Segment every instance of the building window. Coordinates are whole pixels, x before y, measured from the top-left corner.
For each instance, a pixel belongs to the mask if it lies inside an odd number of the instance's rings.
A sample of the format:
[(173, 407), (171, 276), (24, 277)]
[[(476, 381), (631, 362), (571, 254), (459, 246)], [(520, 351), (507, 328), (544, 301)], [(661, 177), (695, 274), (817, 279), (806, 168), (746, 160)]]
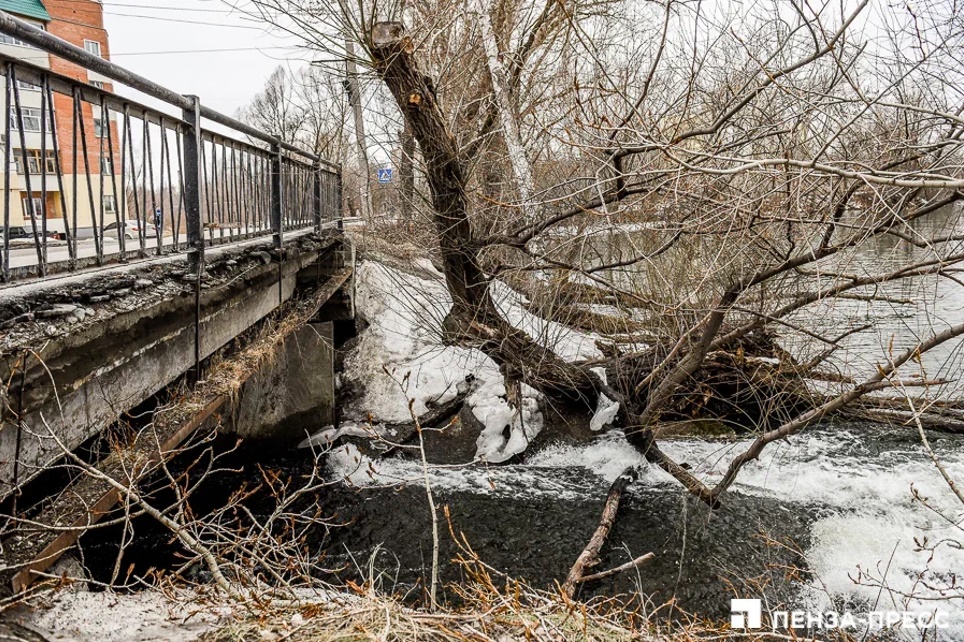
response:
[(41, 217), (43, 213), (43, 205), (41, 197), (29, 197), (24, 194), (23, 201), (23, 214), (25, 220), (31, 220), (32, 218), (30, 208), (31, 202), (33, 206), (33, 215), (37, 217)]
[[(56, 163), (53, 151), (47, 150), (45, 162), (42, 163), (41, 151), (36, 149), (26, 149), (27, 159), (27, 168), (30, 174), (35, 175), (40, 175), (42, 164), (44, 171), (48, 174), (52, 174), (56, 173)], [(14, 149), (13, 153), (15, 158), (16, 170), (18, 174), (24, 174), (23, 167), (23, 152)]]
[(18, 80), (17, 82), (19, 89), (27, 91), (40, 91), (40, 85), (35, 85), (26, 81)]
[(106, 119), (99, 114), (95, 114), (94, 119), (94, 134), (96, 138), (103, 138), (106, 136), (105, 131)]
[[(0, 34), (0, 44), (5, 44), (26, 47), (33, 47), (30, 44), (6, 34)], [(25, 20), (30, 24), (35, 27), (42, 30), (45, 28), (43, 23), (36, 22), (31, 20)]]
[(106, 138), (110, 136), (109, 126), (111, 126), (113, 117), (108, 110), (104, 110), (98, 105), (92, 105), (92, 115), (94, 130), (94, 134), (96, 138)]
[(101, 174), (108, 175), (113, 175), (113, 163), (111, 157), (107, 154), (103, 154), (100, 158), (100, 168)]
[(91, 80), (90, 79), (89, 84), (92, 86), (99, 89), (103, 89), (105, 88), (105, 84), (103, 81)]
[(103, 195), (103, 202), (105, 218), (108, 216), (116, 217), (117, 210), (116, 203), (116, 199), (114, 195)]
[[(51, 131), (49, 114), (38, 108), (21, 107), (21, 115), (23, 123), (23, 130), (29, 132), (41, 132), (41, 119), (45, 117), (47, 126), (46, 131)], [(10, 108), (10, 125), (12, 129), (19, 129), (19, 120), (17, 114), (16, 107), (12, 105)]]
[(5, 34), (0, 33), (0, 44), (6, 44), (13, 45), (17, 46), (30, 47), (31, 45), (12, 36)]
[(99, 57), (102, 57), (101, 50), (101, 44), (97, 41), (88, 40), (84, 40), (84, 48), (87, 52)]

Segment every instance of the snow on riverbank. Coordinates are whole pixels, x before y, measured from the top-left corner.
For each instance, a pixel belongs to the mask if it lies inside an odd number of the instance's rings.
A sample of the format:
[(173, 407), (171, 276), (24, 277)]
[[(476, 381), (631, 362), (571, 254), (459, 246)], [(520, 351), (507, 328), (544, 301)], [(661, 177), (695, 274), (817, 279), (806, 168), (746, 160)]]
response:
[(145, 591), (129, 594), (116, 594), (109, 592), (72, 591), (68, 589), (50, 595), (48, 603), (32, 611), (21, 608), (13, 619), (32, 629), (42, 633), (49, 639), (79, 642), (192, 642), (205, 632), (211, 630), (231, 614), (231, 610), (198, 603), (196, 593), (185, 594), (174, 600), (159, 591)]
[[(451, 307), (451, 300), (439, 273), (437, 279), (420, 278), (378, 263), (363, 262), (357, 267), (357, 312), (371, 324), (346, 362), (345, 378), (362, 383), (365, 392), (346, 412), (350, 420), (365, 421), (369, 415), (374, 423), (407, 423), (411, 421), (409, 401), (414, 400), (412, 410), (417, 415), (425, 414), (430, 403), (442, 404), (454, 398), (470, 378), (475, 389), (465, 402), (485, 428), (478, 441), (477, 458), (492, 462), (502, 462), (523, 451), (542, 428), (543, 420), (538, 408), (539, 392), (523, 385), (523, 415), (520, 419), (505, 400), (506, 392), (502, 375), (494, 362), (478, 350), (442, 345), (442, 322)], [(522, 297), (502, 284), (494, 284), (493, 289), (496, 304), (509, 321), (567, 360), (598, 356), (593, 338), (536, 317), (524, 309)]]
[[(964, 639), (964, 604), (931, 601), (964, 567), (964, 551), (946, 542), (963, 539), (961, 509), (915, 436), (909, 433), (887, 434), (885, 427), (867, 427), (851, 430), (814, 430), (766, 449), (762, 457), (744, 468), (731, 492), (777, 499), (805, 511), (820, 506), (807, 556), (816, 578), (800, 595), (820, 608), (831, 608), (830, 598), (842, 596), (877, 604), (880, 609), (953, 609), (948, 639)], [(543, 425), (536, 406), (537, 392), (525, 390), (526, 424), (522, 427), (504, 400), (505, 388), (497, 366), (478, 351), (441, 346), (439, 327), (451, 304), (442, 280), (420, 279), (372, 262), (359, 267), (359, 310), (373, 324), (348, 362), (348, 376), (366, 384), (365, 396), (354, 407), (359, 416), (370, 411), (376, 421), (409, 422), (408, 399), (415, 398), (415, 413), (426, 412), (426, 401), (453, 399), (458, 384), (473, 374), (478, 387), (467, 403), (486, 428), (478, 443), (478, 458), (496, 463), (522, 451)], [(586, 445), (551, 447), (529, 457), (525, 465), (502, 467), (433, 467), (429, 480), (433, 487), (504, 497), (520, 496), (568, 499), (604, 496), (609, 484), (629, 465), (644, 465), (643, 485), (677, 489), (677, 483), (660, 470), (646, 465), (641, 457), (620, 435), (607, 434)], [(593, 338), (545, 321), (525, 311), (523, 297), (498, 282), (491, 291), (504, 317), (564, 358), (573, 360), (597, 357)], [(329, 462), (334, 476), (346, 476), (355, 485), (422, 483), (419, 463), (401, 460), (368, 460), (350, 446), (335, 450)], [(730, 442), (691, 440), (666, 441), (664, 448), (675, 460), (690, 463), (695, 474), (710, 484), (720, 480), (731, 460), (747, 448), (749, 441)], [(964, 454), (960, 440), (948, 439), (938, 449), (946, 468), (959, 484), (964, 483)], [(564, 472), (576, 469), (593, 472), (600, 480), (595, 486)], [(594, 424), (604, 423), (615, 410), (602, 404)], [(915, 490), (952, 521), (945, 520), (914, 497)], [(945, 541), (934, 555), (921, 544)], [(402, 387), (381, 369), (388, 363)], [(502, 433), (511, 422), (508, 440)], [(882, 580), (888, 590), (874, 586)]]

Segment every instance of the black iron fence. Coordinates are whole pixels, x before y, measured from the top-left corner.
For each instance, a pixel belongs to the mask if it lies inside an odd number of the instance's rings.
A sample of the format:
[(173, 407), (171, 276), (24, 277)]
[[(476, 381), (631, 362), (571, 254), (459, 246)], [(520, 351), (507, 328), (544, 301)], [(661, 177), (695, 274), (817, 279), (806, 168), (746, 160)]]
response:
[[(187, 251), (193, 269), (202, 264), (205, 247), (271, 235), (279, 248), (286, 232), (341, 226), (341, 174), (339, 166), (202, 105), (198, 97), (181, 95), (68, 43), (6, 13), (0, 11), (0, 32), (32, 55), (13, 56), (8, 46), (0, 54), (0, 72), (3, 76), (6, 117), (3, 129), (3, 198), (2, 281), (115, 262)], [(155, 108), (115, 93), (107, 86), (111, 81), (130, 87), (162, 103)], [(70, 63), (86, 73), (71, 74)]]

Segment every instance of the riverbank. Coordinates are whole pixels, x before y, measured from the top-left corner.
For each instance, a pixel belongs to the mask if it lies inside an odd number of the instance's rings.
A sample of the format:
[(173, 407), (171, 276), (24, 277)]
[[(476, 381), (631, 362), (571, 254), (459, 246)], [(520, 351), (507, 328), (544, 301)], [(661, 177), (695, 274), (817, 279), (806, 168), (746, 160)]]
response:
[[(462, 586), (469, 604), (458, 610), (413, 609), (395, 598), (368, 591), (307, 596), (294, 602), (272, 604), (265, 601), (253, 601), (243, 605), (193, 590), (155, 589), (133, 594), (79, 591), (67, 586), (34, 602), (34, 608), (19, 607), (0, 624), (0, 639), (22, 642), (244, 642), (542, 642), (682, 642), (779, 639), (766, 634), (730, 630), (728, 626), (695, 619), (669, 626), (652, 623), (638, 606), (615, 599), (586, 604), (568, 601), (555, 595), (534, 591), (519, 583), (494, 581), (480, 574), (478, 581)], [(832, 638), (842, 642), (850, 639), (842, 635)]]

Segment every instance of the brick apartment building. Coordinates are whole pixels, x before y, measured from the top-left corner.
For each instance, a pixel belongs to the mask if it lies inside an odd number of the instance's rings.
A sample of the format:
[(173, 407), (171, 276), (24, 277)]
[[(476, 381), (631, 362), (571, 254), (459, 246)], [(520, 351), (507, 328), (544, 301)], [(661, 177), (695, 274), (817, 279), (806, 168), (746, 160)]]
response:
[[(19, 87), (30, 176), (30, 193), (26, 191), (19, 127), (11, 106), (3, 108), (11, 115), (11, 157), (6, 164), (0, 163), (0, 178), (4, 170), (11, 172), (11, 226), (30, 226), (28, 198), (32, 199), (36, 218), (46, 213), (48, 230), (62, 231), (65, 208), (69, 219), (73, 216), (73, 196), (76, 182), (78, 236), (88, 236), (94, 220), (82, 155), (78, 154), (78, 174), (73, 174), (74, 109), (72, 96), (54, 93), (54, 119), (48, 119), (46, 148), (48, 157), (41, 160), (41, 113), (42, 98), (40, 88), (20, 81)], [(109, 58), (109, 39), (103, 23), (103, 8), (99, 0), (0, 0), (0, 8), (98, 56)], [(117, 205), (111, 180), (107, 179), (101, 195), (100, 172), (111, 173), (110, 156), (101, 152), (102, 138), (105, 134), (99, 106), (81, 102), (91, 184), (94, 196), (94, 209), (103, 207), (105, 221), (113, 220)], [(49, 55), (13, 38), (0, 34), (0, 54), (26, 61), (92, 86), (113, 90), (108, 79), (66, 61)], [(51, 123), (56, 132), (64, 183), (62, 194), (56, 178)], [(115, 149), (113, 164), (115, 174), (121, 174), (116, 121), (110, 123)], [(47, 173), (45, 200), (40, 190), (40, 171)], [(0, 103), (5, 103), (4, 92), (0, 91)]]

